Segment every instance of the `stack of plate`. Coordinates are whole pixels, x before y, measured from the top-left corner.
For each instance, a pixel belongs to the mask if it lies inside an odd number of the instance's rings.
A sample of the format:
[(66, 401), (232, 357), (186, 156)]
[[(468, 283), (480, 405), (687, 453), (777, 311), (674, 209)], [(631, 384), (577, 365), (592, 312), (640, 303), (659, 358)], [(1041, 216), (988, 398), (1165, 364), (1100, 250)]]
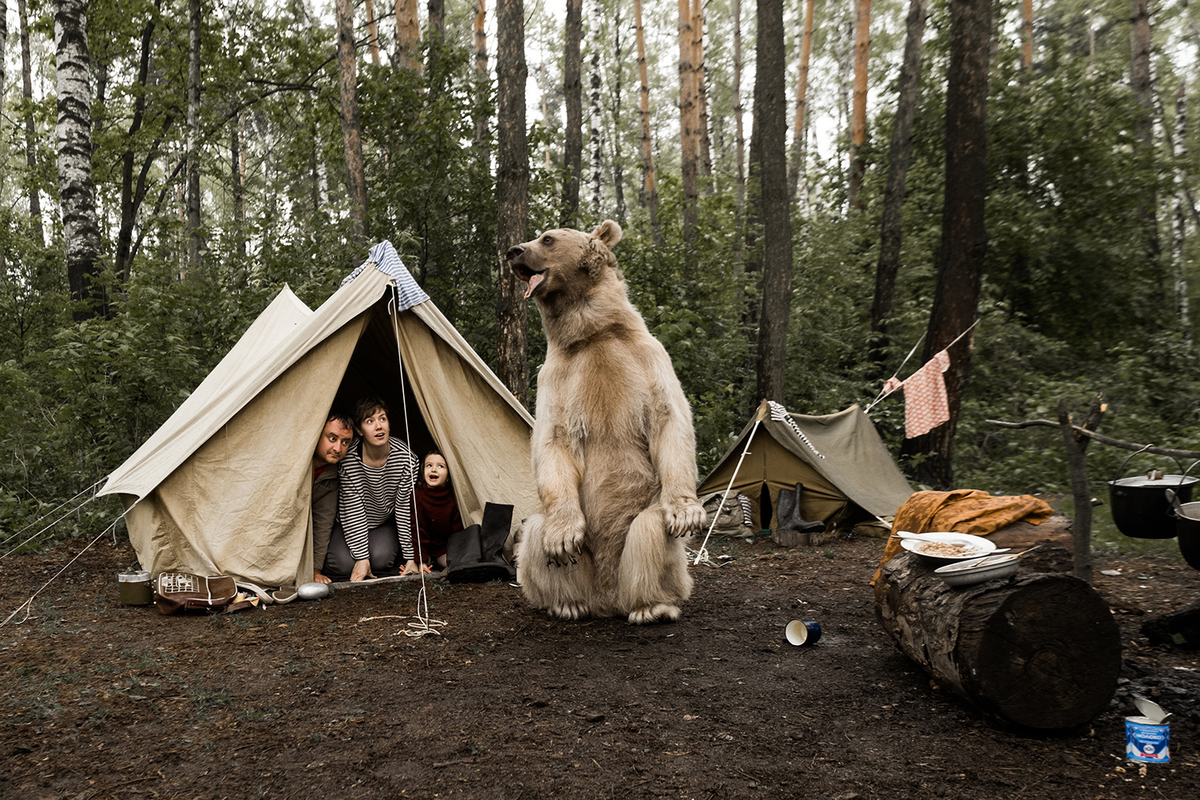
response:
[(901, 532), (901, 547), (918, 555), (930, 562), (943, 565), (980, 557), (996, 549), (996, 545), (987, 538), (966, 534), (951, 532), (933, 532), (918, 534)]
[(1019, 565), (1018, 559), (1020, 554), (1016, 553), (1011, 554), (1006, 553), (961, 561), (937, 568), (935, 572), (950, 586), (963, 586), (972, 585), (995, 579), (1006, 578), (1016, 573)]

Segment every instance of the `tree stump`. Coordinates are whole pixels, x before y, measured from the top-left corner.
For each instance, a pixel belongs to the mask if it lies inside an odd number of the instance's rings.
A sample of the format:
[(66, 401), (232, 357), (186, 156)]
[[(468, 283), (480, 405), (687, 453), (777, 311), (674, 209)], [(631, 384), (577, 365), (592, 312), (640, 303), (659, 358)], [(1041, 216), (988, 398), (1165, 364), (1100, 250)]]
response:
[(1088, 722), (1106, 708), (1114, 694), (1121, 662), (1120, 632), (1105, 601), (1085, 582), (1067, 574), (1021, 574), (968, 587), (949, 587), (923, 559), (906, 551), (885, 564), (875, 588), (877, 618), (901, 651), (924, 668), (938, 684), (948, 688), (989, 715), (1023, 727), (1046, 730), (1068, 728)]

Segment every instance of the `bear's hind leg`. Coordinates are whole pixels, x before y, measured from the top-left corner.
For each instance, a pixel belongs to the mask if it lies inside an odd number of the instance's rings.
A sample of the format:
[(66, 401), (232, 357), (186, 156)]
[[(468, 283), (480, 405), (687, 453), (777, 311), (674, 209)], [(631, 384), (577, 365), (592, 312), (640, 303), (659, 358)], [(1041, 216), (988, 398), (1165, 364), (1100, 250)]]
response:
[(628, 613), (628, 621), (634, 625), (660, 621), (677, 621), (681, 614), (679, 605), (691, 595), (692, 579), (687, 570), (686, 539), (673, 537), (666, 532), (664, 512), (660, 505), (655, 504), (641, 512), (631, 523), (619, 566), (617, 594), (620, 607)]
[(545, 549), (545, 516), (539, 514), (528, 518), (516, 547), (517, 579), (528, 602), (535, 607), (546, 611), (552, 616), (566, 621), (588, 617), (591, 611), (588, 599), (591, 595), (593, 565), (589, 554), (580, 554), (573, 565), (560, 567), (551, 565)]

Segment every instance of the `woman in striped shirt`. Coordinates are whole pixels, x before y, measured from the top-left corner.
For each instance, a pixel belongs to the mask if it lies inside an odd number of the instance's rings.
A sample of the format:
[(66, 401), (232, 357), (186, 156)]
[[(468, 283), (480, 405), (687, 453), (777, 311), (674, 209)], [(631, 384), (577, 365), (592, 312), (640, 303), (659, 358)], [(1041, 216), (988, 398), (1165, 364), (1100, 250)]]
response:
[(323, 572), (334, 580), (358, 581), (378, 575), (411, 574), (419, 572), (414, 545), (413, 489), (418, 468), (417, 459), (401, 439), (391, 437), (386, 405), (380, 398), (366, 398), (355, 405), (354, 418), (360, 437), (352, 445), (339, 468), (338, 512)]

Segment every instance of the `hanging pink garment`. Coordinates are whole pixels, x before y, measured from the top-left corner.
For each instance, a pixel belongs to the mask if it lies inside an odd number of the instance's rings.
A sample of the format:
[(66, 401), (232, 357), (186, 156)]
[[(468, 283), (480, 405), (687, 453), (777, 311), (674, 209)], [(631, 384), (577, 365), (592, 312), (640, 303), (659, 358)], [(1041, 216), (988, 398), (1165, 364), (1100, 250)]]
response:
[(948, 402), (943, 374), (950, 367), (950, 359), (947, 351), (943, 350), (937, 354), (919, 370), (903, 382), (905, 401), (906, 438), (914, 438), (929, 432), (949, 419)]

